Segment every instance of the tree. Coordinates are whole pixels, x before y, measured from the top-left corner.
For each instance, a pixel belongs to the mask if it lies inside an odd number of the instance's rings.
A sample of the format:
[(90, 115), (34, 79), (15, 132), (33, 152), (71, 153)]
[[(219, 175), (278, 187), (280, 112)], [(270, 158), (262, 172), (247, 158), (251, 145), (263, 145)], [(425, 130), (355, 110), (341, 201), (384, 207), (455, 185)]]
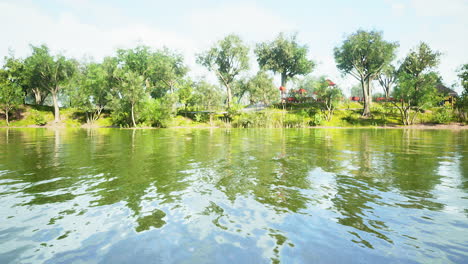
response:
[(362, 115), (365, 116), (370, 116), (371, 113), (370, 108), (372, 101), (371, 83), (395, 57), (395, 52), (398, 45), (396, 42), (388, 42), (383, 40), (382, 33), (377, 31), (370, 31), (358, 30), (357, 32), (352, 34), (345, 39), (342, 45), (334, 49), (334, 55), (337, 66), (344, 74), (349, 74), (355, 78), (360, 82), (363, 91), (364, 99), (364, 107)]
[(308, 59), (307, 58), (308, 47), (305, 45), (300, 45), (297, 41), (297, 35), (294, 35), (287, 37), (281, 32), (278, 37), (271, 42), (266, 42), (257, 44), (255, 51), (257, 57), (257, 61), (260, 67), (265, 70), (272, 70), (275, 74), (277, 73), (281, 74), (281, 86), (285, 87), (288, 80), (298, 75), (305, 75), (311, 72), (315, 66), (313, 61)]
[[(10, 55), (5, 57), (5, 61), (4, 68), (8, 73), (9, 78), (10, 82), (14, 83), (22, 88), (24, 94), (26, 94), (31, 91), (30, 86), (30, 81), (28, 77), (25, 65), (23, 60), (14, 57), (13, 53), (8, 54)], [(24, 97), (24, 102), (26, 102), (26, 97)]]
[(383, 68), (383, 69), (377, 78), (379, 83), (383, 89), (384, 90), (384, 94), (386, 98), (389, 98), (390, 92), (396, 80), (397, 74), (395, 67), (390, 64)]
[(145, 85), (145, 78), (137, 73), (130, 71), (124, 73), (119, 77), (119, 81), (112, 97), (113, 98), (112, 102), (113, 108), (117, 115), (123, 113), (126, 117), (129, 110), (132, 127), (136, 127), (136, 109), (139, 104), (148, 96)]
[(40, 90), (46, 90), (52, 97), (54, 108), (55, 122), (60, 122), (60, 117), (58, 99), (58, 94), (70, 81), (76, 70), (76, 62), (68, 59), (62, 55), (54, 56), (50, 55), (48, 47), (46, 45), (36, 46), (31, 46), (33, 52), (31, 56), (26, 59), (27, 70), (31, 72), (29, 77), (34, 85), (31, 87), (35, 87), (40, 91), (36, 93), (33, 91), (36, 95), (36, 100), (43, 101), (43, 98), (38, 98), (38, 96), (42, 94)]
[(259, 71), (258, 73), (249, 80), (247, 84), (248, 86), (248, 91), (250, 95), (250, 99), (251, 103), (258, 103), (260, 102), (267, 105), (277, 100), (278, 100), (278, 91), (275, 86), (273, 82), (273, 78), (269, 77), (267, 73), (263, 71)]
[(209, 50), (203, 53), (197, 55), (197, 63), (205, 67), (216, 74), (221, 83), (225, 86), (227, 94), (227, 108), (230, 109), (232, 102), (232, 97), (231, 86), (236, 77), (243, 71), (248, 70), (249, 67), (248, 58), (249, 47), (245, 46), (239, 36), (235, 35), (229, 35), (222, 40), (221, 40)]
[(393, 101), (394, 106), (398, 108), (400, 112), (403, 124), (408, 125), (413, 124), (418, 113), (423, 109), (430, 106), (439, 100), (436, 88), (437, 83), (440, 82), (440, 77), (433, 70), (438, 66), (441, 53), (431, 50), (429, 46), (425, 43), (421, 43), (416, 49), (411, 50), (406, 57), (398, 70), (398, 75), (397, 84), (394, 91), (394, 95), (395, 101)]
[(179, 81), (181, 81), (189, 69), (184, 65), (182, 55), (176, 53), (166, 49), (154, 51), (146, 46), (138, 46), (133, 49), (121, 49), (117, 50), (117, 59), (123, 71), (131, 71), (136, 73), (144, 78), (147, 91), (151, 93), (154, 98), (159, 98), (164, 96), (168, 91), (173, 93)]
[(164, 49), (157, 52), (155, 57), (155, 61), (151, 64), (155, 65), (150, 69), (150, 74), (156, 78), (154, 78), (155, 84), (155, 88), (153, 92), (152, 91), (153, 97), (159, 97), (163, 95), (168, 92), (174, 93), (176, 89), (186, 84), (184, 78), (188, 71), (188, 67), (184, 65), (183, 56), (177, 53), (172, 52), (168, 49)]
[(0, 106), (4, 113), (7, 125), (9, 125), (9, 112), (22, 103), (23, 98), (24, 94), (21, 87), (10, 78), (13, 76), (9, 75), (8, 70), (0, 69)]
[(182, 82), (181, 82), (179, 90), (177, 91), (178, 97), (179, 102), (184, 105), (185, 110), (187, 110), (187, 108), (194, 95), (194, 90), (193, 88), (194, 84), (192, 80), (188, 79), (187, 79)]
[(456, 102), (456, 107), (463, 121), (467, 121), (468, 103), (468, 64), (463, 64), (458, 71), (458, 76), (460, 80), (460, 83), (463, 89), (462, 93), (459, 97)]
[(95, 63), (87, 64), (82, 70), (81, 74), (77, 74), (74, 84), (70, 87), (69, 92), (73, 105), (85, 111), (87, 123), (92, 123), (98, 120), (104, 108), (109, 103), (111, 90), (117, 85), (117, 80), (114, 78), (113, 73), (117, 66), (117, 62), (114, 58), (108, 57), (104, 59), (103, 64)]
[(355, 85), (351, 87), (351, 91), (350, 92), (352, 97), (358, 97), (362, 98), (363, 96), (363, 90), (361, 86), (359, 85)]
[(201, 109), (210, 111), (219, 106), (222, 98), (220, 92), (219, 88), (209, 83), (204, 80), (202, 80), (194, 84), (194, 93), (191, 99), (191, 104), (195, 106), (197, 109)]
[(319, 82), (317, 82), (314, 91), (315, 95), (316, 94), (319, 101), (319, 106), (324, 114), (327, 121), (330, 121), (334, 111), (340, 100), (343, 95), (341, 89), (334, 85), (330, 85), (325, 78), (326, 77), (321, 77)]

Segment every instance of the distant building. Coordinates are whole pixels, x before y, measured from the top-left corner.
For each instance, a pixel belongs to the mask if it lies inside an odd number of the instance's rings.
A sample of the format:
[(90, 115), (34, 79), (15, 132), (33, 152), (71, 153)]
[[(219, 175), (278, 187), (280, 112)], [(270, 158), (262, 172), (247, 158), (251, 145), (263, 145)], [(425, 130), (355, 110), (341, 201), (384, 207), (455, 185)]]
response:
[(453, 106), (455, 99), (458, 95), (455, 91), (447, 87), (440, 83), (438, 84), (437, 84), (436, 88), (439, 93), (445, 95), (444, 100), (444, 101), (440, 103), (444, 104), (448, 104), (452, 106)]

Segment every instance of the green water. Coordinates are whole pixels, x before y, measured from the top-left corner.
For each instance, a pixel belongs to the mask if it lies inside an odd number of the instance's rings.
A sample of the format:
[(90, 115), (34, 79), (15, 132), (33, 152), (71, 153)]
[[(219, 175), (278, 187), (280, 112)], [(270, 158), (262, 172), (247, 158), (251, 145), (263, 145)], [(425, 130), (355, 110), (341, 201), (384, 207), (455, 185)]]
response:
[(468, 131), (418, 130), (313, 129), (285, 130), (280, 129), (204, 130), (132, 130), (102, 129), (96, 130), (0, 129), (0, 263), (306, 263), (468, 263)]

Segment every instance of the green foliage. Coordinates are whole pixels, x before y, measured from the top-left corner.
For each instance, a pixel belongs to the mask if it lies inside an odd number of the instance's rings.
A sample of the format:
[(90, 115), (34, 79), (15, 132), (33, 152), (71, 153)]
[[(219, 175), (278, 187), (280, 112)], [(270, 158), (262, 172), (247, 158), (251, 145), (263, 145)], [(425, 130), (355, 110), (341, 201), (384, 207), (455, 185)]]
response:
[(88, 64), (75, 76), (74, 80), (67, 91), (73, 106), (85, 111), (87, 119), (87, 123), (94, 123), (100, 116), (102, 111), (108, 104), (111, 97), (111, 91), (113, 87), (117, 85), (117, 79), (112, 75), (117, 66), (117, 61), (109, 57), (104, 59), (103, 64), (93, 63)]
[(241, 72), (249, 69), (248, 56), (249, 49), (242, 41), (239, 36), (230, 34), (206, 52), (197, 55), (197, 63), (205, 67), (209, 70), (215, 72), (216, 75), (221, 83), (226, 87), (227, 97), (227, 104), (228, 108), (231, 108), (232, 98), (231, 89), (231, 85), (235, 79)]
[(19, 105), (22, 103), (24, 95), (22, 90), (20, 86), (11, 79), (8, 71), (0, 68), (0, 107), (5, 115), (7, 125), (9, 125), (9, 113)]
[(62, 89), (68, 86), (77, 68), (77, 62), (66, 58), (65, 56), (61, 55), (52, 56), (47, 46), (46, 45), (36, 46), (31, 45), (32, 51), (32, 55), (25, 60), (26, 68), (33, 85), (33, 90), (40, 86), (39, 90), (45, 90), (52, 95), (55, 112), (55, 120), (56, 122), (60, 121), (58, 101), (58, 96)]
[(437, 109), (433, 116), (433, 122), (436, 123), (441, 124), (445, 124), (450, 123), (453, 119), (453, 110), (450, 108), (446, 107), (442, 107), (442, 108)]
[(432, 70), (438, 65), (439, 61), (440, 53), (431, 50), (426, 43), (421, 43), (417, 48), (411, 51), (404, 60), (398, 71), (397, 85), (393, 93), (393, 97), (397, 100), (393, 103), (400, 111), (402, 121), (404, 125), (409, 125), (413, 123), (418, 113), (422, 110), (426, 109), (442, 99), (436, 89), (436, 84), (440, 81), (440, 77)]
[(172, 119), (175, 115), (175, 112), (172, 107), (173, 103), (170, 98), (158, 98), (154, 99), (149, 97), (141, 106), (141, 113), (139, 119), (140, 123), (144, 124), (145, 126), (162, 127), (167, 127)]
[(249, 100), (251, 104), (256, 103), (262, 103), (268, 105), (274, 101), (278, 101), (279, 97), (278, 91), (273, 82), (273, 78), (269, 77), (267, 73), (263, 71), (259, 71), (256, 75), (248, 79), (245, 79), (239, 82), (238, 86), (240, 86), (243, 92), (240, 96), (244, 93), (249, 93)]
[(319, 106), (323, 113), (327, 121), (331, 120), (333, 112), (339, 103), (343, 95), (341, 89), (336, 86), (330, 86), (328, 82), (326, 81), (325, 77), (322, 77), (319, 82), (316, 83), (316, 88), (315, 86), (314, 91), (319, 101)]
[(271, 42), (266, 42), (257, 44), (255, 51), (257, 57), (257, 61), (261, 68), (265, 70), (269, 70), (281, 74), (282, 82), (281, 81), (282, 86), (286, 86), (287, 80), (299, 75), (305, 75), (311, 72), (315, 65), (312, 60), (307, 59), (308, 46), (304, 45), (300, 45), (297, 41), (297, 35), (292, 35), (288, 37), (281, 32), (276, 39)]
[(47, 120), (44, 114), (41, 112), (35, 109), (31, 109), (30, 112), (29, 118), (30, 116), (30, 118), (36, 126), (37, 125), (42, 126), (47, 124)]
[(222, 98), (220, 90), (215, 86), (203, 80), (202, 80), (194, 84), (193, 94), (189, 101), (189, 105), (193, 106), (197, 110), (210, 110), (217, 109), (221, 104), (221, 100)]
[(154, 51), (146, 46), (138, 46), (132, 49), (121, 49), (117, 50), (117, 55), (116, 59), (121, 67), (118, 71), (118, 75), (131, 71), (143, 77), (147, 91), (155, 98), (161, 98), (168, 92), (174, 93), (179, 87), (179, 83), (187, 73), (188, 69), (184, 64), (182, 55), (171, 51), (167, 49), (158, 50)]
[(397, 75), (397, 71), (396, 69), (393, 65), (389, 64), (385, 66), (377, 77), (378, 81), (382, 88), (384, 93), (384, 97), (389, 97), (392, 88), (396, 81)]
[(388, 42), (383, 40), (382, 33), (377, 31), (369, 31), (359, 30), (347, 37), (341, 46), (335, 48), (334, 51), (335, 60), (338, 68), (345, 74), (349, 74), (358, 80), (361, 84), (363, 90), (364, 104), (363, 116), (370, 116), (370, 99), (372, 95), (371, 86), (370, 84), (395, 57), (395, 53), (398, 46), (397, 42)]
[(463, 89), (463, 91), (461, 95), (457, 98), (456, 103), (455, 105), (458, 112), (458, 114), (461, 120), (465, 122), (468, 121), (468, 64), (463, 64), (458, 71), (458, 76), (460, 80), (460, 83)]
[(111, 116), (116, 124), (122, 126), (131, 126), (136, 127), (137, 114), (137, 110), (140, 109), (140, 104), (142, 103), (143, 99), (148, 98), (148, 94), (145, 88), (144, 81), (144, 77), (134, 72), (125, 72), (121, 78), (118, 85), (114, 91), (111, 97), (110, 107), (113, 111)]

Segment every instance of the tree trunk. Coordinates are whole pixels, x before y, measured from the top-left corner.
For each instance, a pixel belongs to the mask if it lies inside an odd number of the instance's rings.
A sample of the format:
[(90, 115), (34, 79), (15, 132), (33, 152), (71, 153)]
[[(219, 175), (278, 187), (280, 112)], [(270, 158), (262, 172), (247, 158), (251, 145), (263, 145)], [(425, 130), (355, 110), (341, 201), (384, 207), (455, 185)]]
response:
[(370, 81), (369, 79), (365, 79), (361, 81), (362, 89), (363, 87), (364, 103), (364, 107), (362, 115), (367, 117), (371, 115), (370, 107), (372, 102), (371, 94), (370, 89)]
[(136, 127), (136, 124), (134, 116), (134, 104), (132, 104), (131, 107), (131, 115), (133, 126), (134, 127)]
[(7, 126), (9, 126), (9, 113), (8, 109), (5, 109), (5, 115)]
[(286, 73), (282, 73), (281, 76), (281, 86), (286, 87), (287, 80), (287, 76)]
[(57, 92), (53, 91), (55, 92), (50, 93), (52, 94), (52, 96), (54, 107), (54, 112), (55, 120), (53, 120), (57, 123), (60, 122), (60, 116), (58, 103)]
[(33, 91), (35, 99), (35, 104), (38, 105), (42, 104), (42, 96), (39, 89), (33, 89)]
[(231, 107), (232, 98), (231, 89), (229, 85), (226, 85), (227, 95), (227, 101), (228, 109), (232, 108)]

